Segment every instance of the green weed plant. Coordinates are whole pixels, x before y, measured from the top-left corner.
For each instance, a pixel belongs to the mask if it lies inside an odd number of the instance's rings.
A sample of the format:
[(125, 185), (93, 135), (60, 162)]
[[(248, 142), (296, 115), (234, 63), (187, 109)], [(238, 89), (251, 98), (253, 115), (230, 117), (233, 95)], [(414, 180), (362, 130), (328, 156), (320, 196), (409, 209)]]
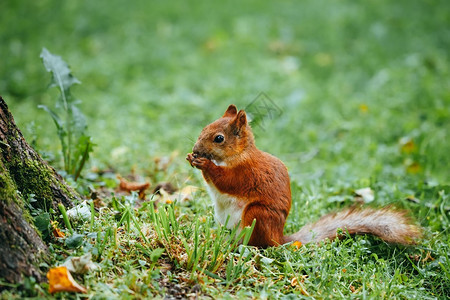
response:
[(75, 181), (78, 179), (88, 159), (93, 146), (91, 138), (87, 133), (86, 117), (76, 105), (80, 102), (71, 95), (70, 89), (73, 85), (82, 83), (77, 78), (73, 76), (66, 62), (59, 56), (52, 54), (45, 48), (43, 48), (40, 56), (47, 71), (52, 74), (52, 80), (49, 87), (55, 87), (59, 89), (60, 95), (54, 110), (45, 105), (37, 106), (47, 111), (54, 122), (61, 145), (62, 156), (64, 160), (64, 169), (67, 175), (72, 175)]

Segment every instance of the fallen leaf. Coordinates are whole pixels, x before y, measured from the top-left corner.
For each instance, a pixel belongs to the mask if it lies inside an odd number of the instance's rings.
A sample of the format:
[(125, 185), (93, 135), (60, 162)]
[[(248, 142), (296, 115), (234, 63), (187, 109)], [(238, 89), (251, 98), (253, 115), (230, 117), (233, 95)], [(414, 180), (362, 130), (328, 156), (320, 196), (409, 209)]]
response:
[(416, 254), (412, 255), (414, 254), (411, 254), (409, 255), (410, 259), (411, 259), (417, 262), (419, 262), (421, 257), (420, 255)]
[(82, 256), (78, 257), (71, 257), (64, 262), (61, 266), (65, 266), (71, 272), (77, 274), (84, 274), (91, 270), (94, 270), (98, 268), (97, 265), (92, 262), (92, 255), (89, 251), (88, 253)]
[(94, 207), (98, 209), (106, 206), (106, 204), (101, 200), (103, 199), (97, 198), (93, 200), (94, 202)]
[(298, 250), (302, 245), (303, 244), (299, 241), (294, 241), (296, 242), (293, 242), (292, 246), (296, 247)]
[(197, 190), (198, 192), (198, 187), (190, 185), (183, 187), (179, 192), (174, 193), (175, 196), (177, 201), (180, 202), (190, 201), (192, 200), (192, 196)]
[(373, 190), (369, 187), (364, 188), (358, 189), (354, 191), (356, 197), (362, 199), (364, 203), (368, 203), (373, 201), (375, 199)]
[(167, 193), (172, 194), (176, 191), (176, 188), (169, 182), (161, 182), (160, 184), (159, 182), (153, 190), (153, 194), (159, 194), (160, 196), (160, 191), (161, 189), (166, 191)]
[(292, 278), (290, 283), (292, 287), (297, 287), (299, 288), (301, 293), (306, 296), (310, 296), (309, 294), (304, 287), (303, 284), (305, 280), (308, 276), (309, 275), (303, 275), (301, 276), (301, 280), (299, 283), (297, 277), (294, 277)]
[(87, 293), (87, 290), (76, 282), (68, 270), (64, 265), (59, 267), (52, 268), (47, 272), (47, 277), (49, 281), (49, 293), (53, 294), (57, 292), (76, 292)]
[(294, 287), (298, 285), (298, 281), (297, 277), (294, 277), (292, 278), (290, 283), (292, 287)]
[(356, 288), (352, 285), (350, 285), (350, 289), (352, 293), (355, 293), (356, 292)]
[(58, 222), (56, 221), (51, 221), (51, 225), (53, 230), (52, 229), (53, 236), (57, 238), (61, 238), (65, 237), (64, 231), (63, 233), (58, 227)]
[(181, 203), (185, 202), (190, 201), (192, 200), (192, 196), (198, 189), (197, 187), (193, 186), (187, 186), (182, 189), (178, 191), (171, 193), (172, 189), (167, 190), (163, 187), (157, 190), (156, 195), (159, 195), (158, 201), (161, 202), (168, 204), (175, 202)]
[(408, 154), (416, 152), (417, 148), (417, 147), (414, 142), (410, 137), (402, 137), (399, 142), (401, 151), (403, 153)]
[(406, 169), (407, 172), (411, 174), (416, 174), (421, 172), (422, 170), (422, 168), (419, 163), (415, 162), (410, 162), (412, 163), (409, 163)]
[(429, 251), (427, 251), (426, 257), (421, 261), (424, 263), (429, 260), (434, 261), (435, 259), (431, 256), (431, 252)]
[(170, 204), (174, 202), (174, 198), (173, 195), (171, 195), (166, 191), (163, 189), (162, 189), (159, 191), (160, 195), (160, 199), (159, 197), (158, 201), (168, 204)]
[(90, 205), (86, 202), (88, 201), (83, 201), (83, 202), (68, 210), (67, 209), (67, 214), (71, 219), (78, 220), (88, 220), (91, 218), (91, 214)]
[(151, 183), (147, 182), (142, 183), (136, 182), (132, 182), (128, 181), (120, 176), (117, 177), (120, 181), (119, 188), (124, 191), (130, 192), (134, 191), (138, 191), (139, 193), (139, 198), (144, 200), (145, 196), (145, 190), (149, 188)]

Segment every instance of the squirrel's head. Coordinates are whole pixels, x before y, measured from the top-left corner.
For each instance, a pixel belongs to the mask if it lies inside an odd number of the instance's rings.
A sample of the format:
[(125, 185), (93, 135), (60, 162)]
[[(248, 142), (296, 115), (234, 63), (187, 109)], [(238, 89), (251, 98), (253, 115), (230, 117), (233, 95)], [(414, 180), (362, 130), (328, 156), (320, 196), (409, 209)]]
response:
[(239, 155), (249, 147), (254, 145), (254, 138), (250, 127), (247, 121), (247, 117), (244, 110), (237, 111), (236, 105), (230, 105), (222, 117), (214, 122), (206, 126), (202, 131), (196, 143), (193, 148), (194, 155), (207, 158), (217, 164), (228, 163), (228, 159), (233, 159), (233, 156)]

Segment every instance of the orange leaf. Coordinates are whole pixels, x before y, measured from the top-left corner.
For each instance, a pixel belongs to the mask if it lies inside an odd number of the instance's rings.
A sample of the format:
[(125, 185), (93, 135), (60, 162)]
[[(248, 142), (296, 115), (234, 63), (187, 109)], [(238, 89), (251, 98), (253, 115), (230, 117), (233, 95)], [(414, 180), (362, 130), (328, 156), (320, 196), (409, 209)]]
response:
[(139, 198), (143, 199), (145, 196), (144, 191), (150, 187), (150, 183), (148, 182), (143, 183), (133, 182), (128, 181), (125, 179), (119, 176), (118, 176), (120, 183), (119, 188), (122, 190), (129, 192), (134, 191), (138, 191), (139, 193)]
[(64, 231), (63, 233), (59, 228), (55, 227), (53, 229), (53, 235), (57, 238), (61, 238), (65, 237)]
[(57, 228), (58, 224), (56, 221), (52, 221), (51, 224), (53, 229), (52, 231), (53, 235), (57, 238), (61, 238), (65, 237), (64, 231), (63, 233), (58, 227)]
[(296, 241), (291, 245), (295, 246), (298, 250), (302, 245), (303, 244), (299, 241)]
[(63, 267), (58, 267), (52, 268), (47, 272), (47, 277), (49, 281), (49, 292), (52, 294), (58, 292), (65, 292), (63, 291), (72, 292), (76, 292), (87, 293), (87, 289), (78, 284), (73, 278), (67, 268), (62, 266)]

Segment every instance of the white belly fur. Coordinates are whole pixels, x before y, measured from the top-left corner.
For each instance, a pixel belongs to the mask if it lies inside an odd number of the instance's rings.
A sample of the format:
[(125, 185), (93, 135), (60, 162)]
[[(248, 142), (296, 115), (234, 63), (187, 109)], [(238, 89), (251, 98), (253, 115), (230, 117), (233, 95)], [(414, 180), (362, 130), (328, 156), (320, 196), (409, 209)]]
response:
[(227, 228), (231, 229), (235, 227), (241, 219), (244, 207), (243, 203), (236, 198), (219, 192), (214, 185), (206, 183), (206, 187), (209, 194), (214, 204), (215, 213), (215, 217), (217, 221), (224, 225), (229, 215), (229, 219), (227, 224)]

